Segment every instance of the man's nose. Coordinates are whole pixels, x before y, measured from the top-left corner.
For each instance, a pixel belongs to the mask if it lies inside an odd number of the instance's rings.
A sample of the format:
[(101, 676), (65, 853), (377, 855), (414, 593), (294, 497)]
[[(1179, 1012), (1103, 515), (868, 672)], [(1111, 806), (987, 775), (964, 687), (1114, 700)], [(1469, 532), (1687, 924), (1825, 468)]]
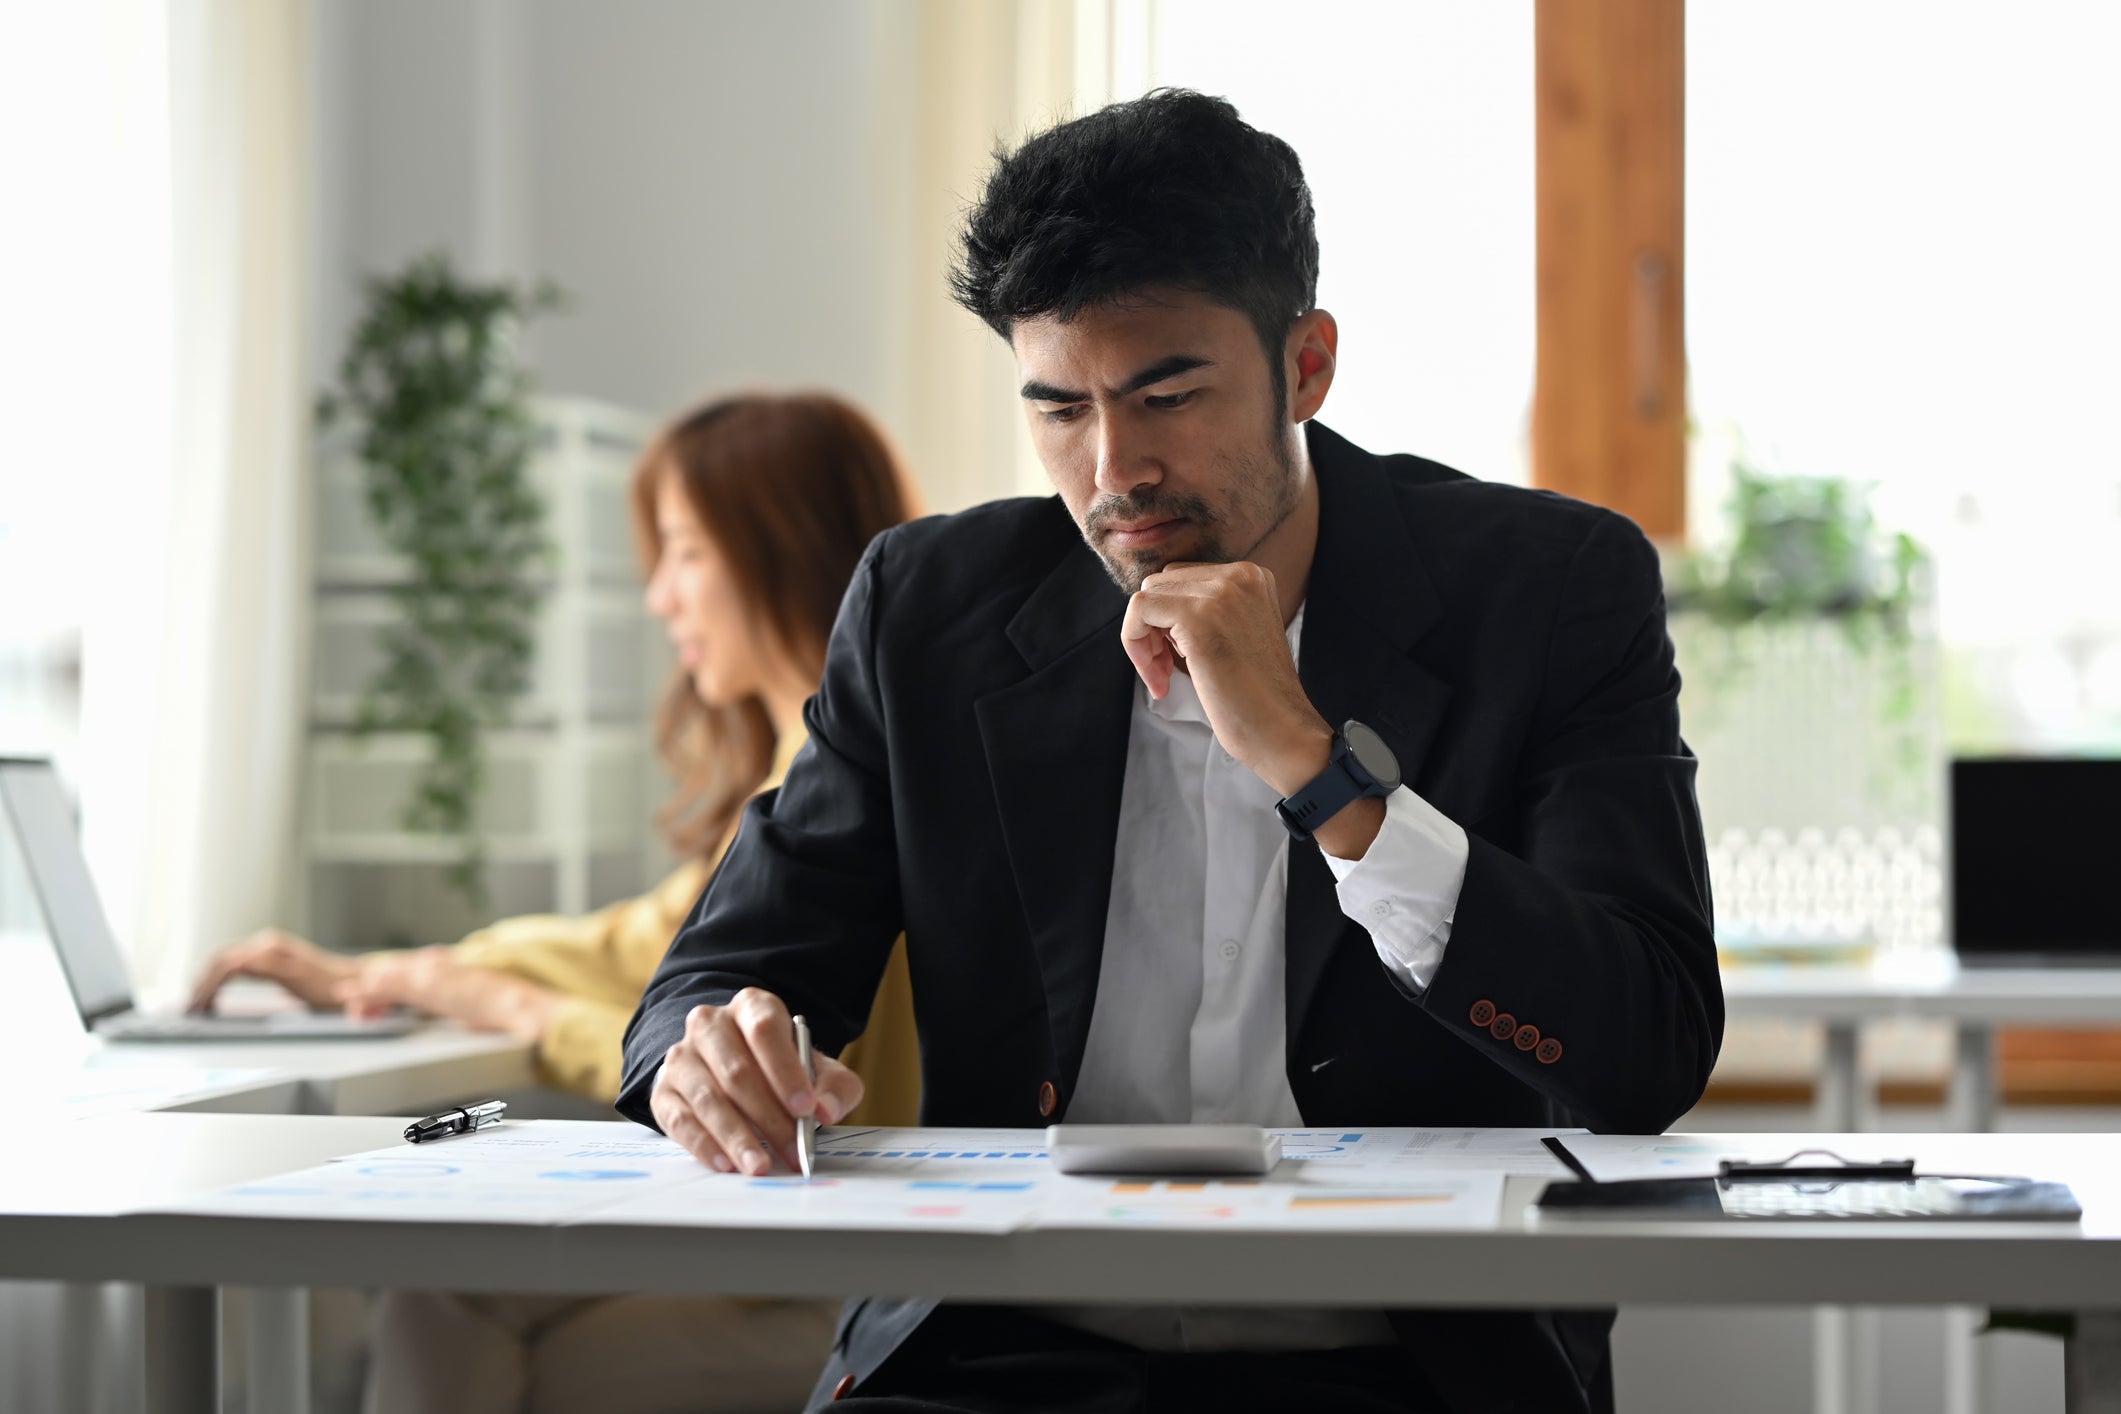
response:
[(1161, 479), (1161, 469), (1145, 439), (1129, 427), (1126, 416), (1105, 412), (1098, 419), (1096, 486), (1100, 491), (1114, 495), (1124, 495), (1141, 486), (1158, 484)]

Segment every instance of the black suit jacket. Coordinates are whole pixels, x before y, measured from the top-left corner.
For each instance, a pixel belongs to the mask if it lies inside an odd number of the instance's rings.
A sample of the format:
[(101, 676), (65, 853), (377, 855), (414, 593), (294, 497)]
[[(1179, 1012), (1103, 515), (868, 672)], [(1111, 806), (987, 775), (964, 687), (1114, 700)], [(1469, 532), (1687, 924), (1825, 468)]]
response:
[[(1583, 1126), (1658, 1133), (1698, 1099), (1720, 1044), (1723, 1017), (1692, 759), (1679, 737), (1675, 674), (1655, 550), (1625, 518), (1563, 497), (1479, 482), (1419, 457), (1374, 457), (1314, 423), (1307, 430), (1322, 505), (1298, 674), (1323, 717), (1364, 720), (1394, 748), (1410, 786), (1468, 830), (1471, 852), (1447, 952), (1427, 992), (1413, 996), (1381, 965), (1363, 928), (1340, 913), (1331, 872), (1313, 845), (1290, 847), (1286, 927), (1286, 1074), (1308, 1126)], [(833, 1052), (858, 1035), (894, 938), (905, 932), (921, 1041), (926, 1124), (1033, 1127), (1063, 1119), (1083, 1058), (1100, 968), (1135, 676), (1117, 636), (1126, 601), (1056, 498), (1003, 501), (894, 528), (872, 543), (846, 595), (808, 718), (810, 737), (778, 793), (760, 796), (647, 992), (628, 1034), (621, 1111), (646, 1124), (652, 1078), (690, 1008), (755, 984), (779, 994)], [(1605, 1406), (1607, 1312), (1394, 1312), (1403, 1342), (1454, 1410), (1561, 1411)], [(873, 1370), (930, 1306), (874, 1300), (851, 1308), (828, 1376)]]

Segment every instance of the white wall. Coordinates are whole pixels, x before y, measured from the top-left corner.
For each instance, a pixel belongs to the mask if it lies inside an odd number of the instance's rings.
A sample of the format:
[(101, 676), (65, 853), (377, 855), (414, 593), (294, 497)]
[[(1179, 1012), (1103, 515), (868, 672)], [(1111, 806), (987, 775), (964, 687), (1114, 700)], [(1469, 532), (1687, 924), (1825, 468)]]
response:
[[(848, 0), (792, 5), (601, 0), (316, 0), (319, 369), (331, 369), (355, 312), (361, 274), (391, 270), (422, 250), (445, 248), (478, 274), (553, 277), (572, 297), (571, 309), (535, 327), (526, 348), (544, 387), (668, 415), (705, 393), (749, 382), (822, 384), (844, 391), (896, 423), (903, 395), (885, 290), (912, 255), (901, 223), (878, 218), (903, 206), (899, 168), (910, 167), (905, 32), (909, 5)], [(940, 254), (931, 259), (934, 297), (943, 298)]]

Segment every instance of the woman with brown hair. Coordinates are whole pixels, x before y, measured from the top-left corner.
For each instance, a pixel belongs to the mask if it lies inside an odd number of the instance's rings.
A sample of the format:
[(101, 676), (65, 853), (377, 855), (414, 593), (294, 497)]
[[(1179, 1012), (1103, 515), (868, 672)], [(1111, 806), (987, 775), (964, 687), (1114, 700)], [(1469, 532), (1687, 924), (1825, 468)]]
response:
[[(581, 918), (538, 916), (502, 920), (454, 945), (350, 959), (278, 930), (259, 933), (219, 955), (200, 978), (192, 1003), (203, 1008), (232, 975), (271, 977), (311, 1004), (365, 1011), (403, 1005), (530, 1041), (545, 1082), (610, 1103), (619, 1091), (622, 1036), (643, 991), (734, 832), (745, 801), (777, 783), (805, 739), (801, 706), (816, 689), (837, 604), (869, 539), (909, 515), (909, 487), (879, 433), (862, 413), (828, 394), (752, 395), (714, 401), (671, 424), (643, 456), (632, 485), (633, 513), (648, 576), (647, 608), (666, 625), (680, 664), (658, 718), (658, 746), (680, 785), (659, 821), (686, 863), (650, 893)], [(392, 1294), (380, 1309), (369, 1407), (396, 1411), (597, 1408), (605, 1414), (667, 1408), (732, 1410), (799, 1406), (829, 1344), (833, 1309), (816, 1303), (630, 1297), (597, 1299)], [(914, 1124), (919, 1090), (918, 1054), (902, 943), (886, 971), (867, 1031), (841, 1058), (864, 1075), (866, 1098), (845, 1123)]]

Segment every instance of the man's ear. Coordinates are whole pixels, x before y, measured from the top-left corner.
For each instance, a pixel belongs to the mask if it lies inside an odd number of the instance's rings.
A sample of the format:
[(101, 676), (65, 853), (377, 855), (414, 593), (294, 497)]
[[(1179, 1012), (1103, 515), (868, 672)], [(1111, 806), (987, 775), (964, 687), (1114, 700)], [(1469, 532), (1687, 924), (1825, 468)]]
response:
[(1285, 367), (1290, 396), (1291, 421), (1300, 424), (1317, 415), (1331, 386), (1337, 364), (1338, 325), (1329, 313), (1321, 309), (1315, 309), (1297, 319), (1285, 341)]

